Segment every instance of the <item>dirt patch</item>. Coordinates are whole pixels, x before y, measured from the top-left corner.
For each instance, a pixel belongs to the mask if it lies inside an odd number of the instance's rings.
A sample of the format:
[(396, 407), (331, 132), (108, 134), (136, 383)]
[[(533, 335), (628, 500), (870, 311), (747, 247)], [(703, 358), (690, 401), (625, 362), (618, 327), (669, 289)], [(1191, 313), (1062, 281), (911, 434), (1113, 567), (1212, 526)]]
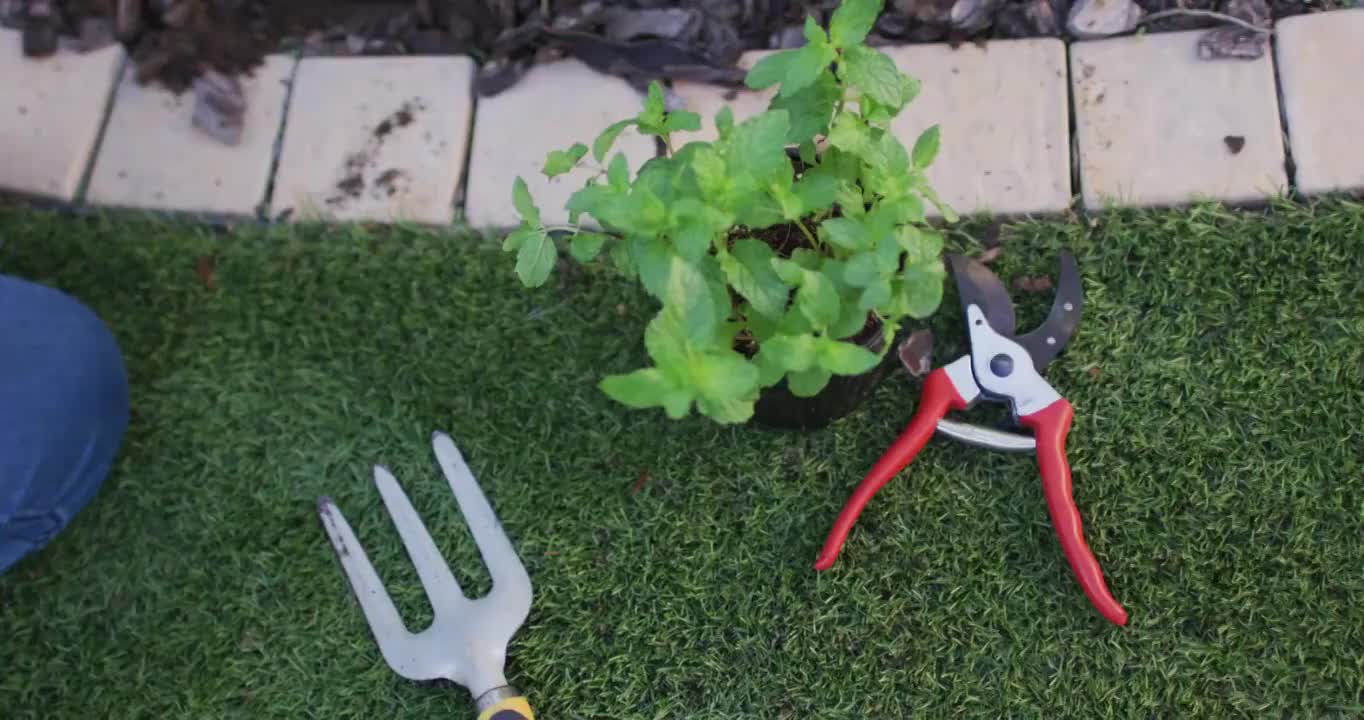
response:
[(427, 109), (419, 98), (412, 98), (381, 120), (368, 135), (365, 147), (348, 155), (332, 193), (326, 200), (327, 205), (335, 208), (343, 206), (350, 201), (363, 197), (368, 189), (376, 197), (392, 197), (403, 189), (409, 176), (404, 170), (389, 168), (379, 171), (372, 182), (366, 182), (366, 175), (376, 169), (377, 156), (387, 140), (403, 129), (411, 126), (417, 115)]

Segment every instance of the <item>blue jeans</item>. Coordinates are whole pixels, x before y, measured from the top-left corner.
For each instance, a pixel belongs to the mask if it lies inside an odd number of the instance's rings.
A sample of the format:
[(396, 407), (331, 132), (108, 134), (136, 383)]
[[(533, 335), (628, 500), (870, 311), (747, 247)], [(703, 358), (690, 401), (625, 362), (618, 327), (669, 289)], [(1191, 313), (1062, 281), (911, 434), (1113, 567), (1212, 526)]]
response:
[(90, 309), (61, 291), (0, 274), (0, 575), (23, 558), (46, 546), (98, 492), (118, 453), (129, 419), (129, 391), (123, 360), (111, 332)]

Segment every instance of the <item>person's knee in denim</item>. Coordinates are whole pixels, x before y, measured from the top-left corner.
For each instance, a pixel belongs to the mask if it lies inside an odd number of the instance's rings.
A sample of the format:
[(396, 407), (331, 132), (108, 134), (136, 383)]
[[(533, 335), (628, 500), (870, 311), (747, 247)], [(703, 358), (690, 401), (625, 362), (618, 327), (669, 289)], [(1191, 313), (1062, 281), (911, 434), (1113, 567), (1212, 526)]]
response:
[(65, 293), (10, 276), (0, 275), (0, 574), (49, 544), (95, 496), (115, 463), (129, 420), (129, 393), (126, 372), (117, 343), (107, 327), (89, 308)]

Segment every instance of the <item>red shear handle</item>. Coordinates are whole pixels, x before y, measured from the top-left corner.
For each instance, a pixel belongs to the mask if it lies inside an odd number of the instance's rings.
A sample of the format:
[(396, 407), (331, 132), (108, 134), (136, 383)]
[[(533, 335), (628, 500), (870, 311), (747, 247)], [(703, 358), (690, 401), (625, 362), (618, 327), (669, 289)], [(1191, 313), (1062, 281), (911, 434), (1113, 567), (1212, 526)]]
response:
[(911, 422), (860, 483), (838, 516), (815, 564), (815, 569), (821, 571), (831, 567), (856, 519), (874, 494), (910, 462), (934, 433), (938, 421), (951, 409), (962, 410), (966, 404), (944, 368), (937, 368), (925, 378), (919, 406)]
[(1020, 423), (1034, 431), (1038, 459), (1044, 492), (1052, 522), (1068, 561), (1082, 588), (1092, 603), (1105, 618), (1118, 625), (1126, 625), (1128, 614), (1109, 592), (1099, 565), (1085, 541), (1082, 521), (1072, 496), (1071, 472), (1066, 454), (1065, 445), (1073, 417), (1073, 408), (1067, 400), (1062, 398), (1043, 409), (1020, 418)]

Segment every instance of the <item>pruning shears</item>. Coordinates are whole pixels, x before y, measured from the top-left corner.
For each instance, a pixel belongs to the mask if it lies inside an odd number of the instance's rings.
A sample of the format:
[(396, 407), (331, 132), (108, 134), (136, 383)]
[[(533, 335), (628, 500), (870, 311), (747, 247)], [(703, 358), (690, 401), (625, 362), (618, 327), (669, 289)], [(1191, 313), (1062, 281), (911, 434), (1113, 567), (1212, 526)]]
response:
[[(963, 442), (994, 450), (1035, 452), (1050, 517), (1072, 571), (1089, 600), (1103, 617), (1120, 626), (1127, 624), (1128, 614), (1109, 591), (1099, 564), (1085, 541), (1081, 517), (1072, 497), (1071, 473), (1065, 447), (1073, 416), (1073, 406), (1040, 376), (1043, 370), (1062, 351), (1074, 333), (1081, 317), (1082, 291), (1075, 257), (1062, 251), (1055, 298), (1047, 319), (1034, 331), (1016, 337), (1014, 307), (1002, 282), (979, 261), (959, 254), (947, 255), (958, 289), (969, 332), (970, 352), (926, 375), (919, 406), (910, 423), (859, 484), (835, 521), (814, 567), (821, 572), (831, 567), (855, 521), (875, 493), (911, 462), (935, 431)], [(979, 427), (946, 419), (949, 410), (965, 411), (982, 400), (1009, 404), (1015, 423), (1032, 431), (1032, 436)]]

